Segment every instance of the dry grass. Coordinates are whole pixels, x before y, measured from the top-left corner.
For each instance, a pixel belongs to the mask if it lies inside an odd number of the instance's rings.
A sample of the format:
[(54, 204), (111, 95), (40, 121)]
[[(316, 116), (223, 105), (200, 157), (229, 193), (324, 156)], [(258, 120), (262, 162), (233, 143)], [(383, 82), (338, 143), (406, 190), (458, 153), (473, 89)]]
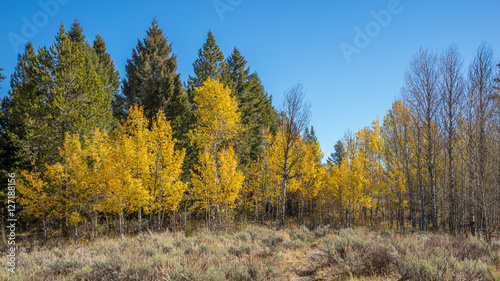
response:
[(420, 280), (424, 281), (443, 280), (500, 280), (500, 274), (499, 241), (490, 244), (473, 237), (468, 239), (446, 235), (423, 234), (400, 234), (388, 231), (377, 232), (360, 229), (355, 231), (351, 229), (345, 229), (336, 234), (327, 236), (319, 247), (324, 256), (323, 264), (319, 265), (314, 280), (353, 280), (357, 278), (373, 280), (375, 276), (384, 280)]
[[(16, 275), (2, 270), (0, 278), (4, 280), (56, 280), (218, 280), (288, 280), (284, 263), (285, 253), (295, 251), (306, 246), (316, 237), (313, 232), (302, 230), (273, 230), (252, 226), (233, 234), (202, 232), (188, 238), (182, 233), (150, 233), (122, 239), (108, 239), (104, 238), (88, 244), (74, 244), (45, 247), (32, 246), (19, 248)], [(2, 256), (1, 262), (6, 263), (6, 257)]]
[[(248, 225), (244, 230), (230, 234), (224, 233), (200, 232), (188, 237), (180, 233), (152, 233), (121, 239), (100, 239), (92, 243), (40, 247), (36, 246), (19, 247), (16, 274), (11, 274), (5, 270), (0, 273), (0, 279), (7, 280), (215, 280), (380, 280), (500, 280), (500, 242), (487, 243), (477, 239), (454, 238), (446, 235), (416, 234), (403, 235), (388, 231), (379, 232), (360, 229), (348, 229), (337, 231), (325, 229), (310, 231), (305, 228), (274, 230)], [(0, 257), (1, 263), (6, 264), (6, 255)]]

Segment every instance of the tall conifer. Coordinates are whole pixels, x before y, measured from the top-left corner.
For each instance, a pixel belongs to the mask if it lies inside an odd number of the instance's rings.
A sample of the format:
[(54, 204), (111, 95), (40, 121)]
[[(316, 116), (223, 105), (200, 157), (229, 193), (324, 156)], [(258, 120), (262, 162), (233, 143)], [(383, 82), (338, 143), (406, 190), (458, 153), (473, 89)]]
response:
[(174, 132), (174, 137), (178, 139), (182, 145), (187, 128), (187, 120), (190, 114), (188, 101), (180, 80), (180, 75), (176, 73), (177, 69), (176, 55), (172, 53), (172, 44), (168, 43), (163, 31), (159, 26), (156, 18), (154, 18), (151, 26), (147, 31), (147, 35), (142, 41), (138, 40), (137, 46), (132, 52), (132, 58), (127, 60), (126, 71), (126, 77), (123, 81), (123, 94), (126, 107), (136, 104), (141, 104), (144, 109), (144, 114), (150, 121), (159, 109), (163, 110), (168, 121), (171, 121)]
[(86, 40), (80, 25), (76, 19), (70, 30), (66, 32), (62, 24), (56, 36), (56, 41), (50, 48), (40, 47), (36, 52), (31, 43), (27, 44), (23, 55), (19, 55), (17, 65), (11, 80), (11, 90), (2, 103), (3, 121), (2, 129), (16, 148), (15, 153), (19, 160), (16, 166), (25, 166), (33, 164), (39, 170), (45, 170), (45, 164), (52, 164), (59, 160), (59, 154), (58, 147), (62, 146), (66, 132), (75, 133), (86, 135), (97, 127), (103, 130), (109, 130), (112, 117), (111, 104), (114, 88), (109, 86), (108, 78), (95, 51)]
[(238, 102), (239, 110), (241, 114), (243, 129), (244, 133), (242, 135), (241, 142), (237, 148), (240, 155), (241, 162), (245, 167), (252, 160), (256, 160), (263, 150), (262, 145), (263, 132), (269, 127), (273, 133), (276, 132), (277, 122), (277, 115), (275, 110), (272, 105), (271, 100), (267, 95), (257, 73), (250, 73), (250, 69), (245, 58), (237, 48), (234, 48), (233, 52), (227, 59), (227, 67), (225, 71), (222, 75), (226, 80), (228, 85)]

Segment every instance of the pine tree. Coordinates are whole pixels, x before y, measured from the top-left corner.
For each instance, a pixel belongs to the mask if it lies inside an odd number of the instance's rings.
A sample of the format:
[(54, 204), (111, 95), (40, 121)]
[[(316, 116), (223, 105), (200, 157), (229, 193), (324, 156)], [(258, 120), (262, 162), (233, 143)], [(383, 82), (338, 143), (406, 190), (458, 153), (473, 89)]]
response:
[[(3, 106), (0, 102), (0, 179), (3, 183), (8, 181), (8, 173), (13, 171), (12, 170), (8, 171), (13, 165), (14, 160), (13, 156), (14, 148), (11, 142), (6, 133), (6, 118)], [(0, 190), (0, 200), (5, 203), (6, 196), (6, 192)], [(4, 68), (0, 68), (0, 84), (5, 78), (1, 72)], [(0, 214), (0, 219), (4, 220), (4, 216)], [(5, 213), (3, 207), (0, 210), (3, 214)], [(0, 226), (4, 227), (3, 222)], [(0, 88), (1, 90), (1, 83)]]
[(119, 73), (116, 69), (110, 55), (107, 51), (105, 41), (100, 35), (96, 35), (95, 39), (93, 43), (93, 48), (95, 51), (99, 60), (99, 62), (102, 66), (104, 71), (108, 77), (108, 88), (112, 91), (114, 96), (113, 103), (113, 113), (115, 117), (119, 117), (123, 116), (123, 112), (118, 104), (123, 104), (122, 97), (118, 92), (120, 84), (119, 77)]
[[(186, 85), (186, 89), (191, 112), (196, 112), (196, 104), (194, 100), (196, 89), (202, 87), (204, 82), (209, 78), (211, 78), (220, 82), (224, 82), (223, 74), (227, 72), (227, 66), (223, 54), (220, 50), (211, 31), (209, 30), (206, 41), (203, 46), (198, 52), (198, 57), (193, 64), (194, 76), (190, 76)], [(186, 143), (186, 154), (184, 166), (184, 178), (188, 179), (191, 174), (187, 172), (193, 169), (198, 157), (198, 147), (192, 143)], [(190, 130), (194, 129), (196, 121), (196, 117), (191, 114), (185, 123), (186, 130)]]
[(345, 157), (345, 152), (343, 142), (340, 140), (338, 140), (336, 144), (334, 146), (335, 151), (332, 155), (332, 162), (337, 165), (340, 165)]
[(203, 46), (198, 52), (198, 57), (193, 64), (194, 76), (189, 76), (187, 87), (188, 96), (192, 107), (194, 106), (193, 98), (194, 99), (195, 88), (202, 87), (204, 81), (211, 78), (220, 82), (224, 83), (227, 79), (224, 78), (224, 74), (227, 73), (227, 65), (222, 52), (217, 44), (211, 31), (209, 30), (206, 41)]
[(95, 127), (107, 131), (110, 127), (112, 117), (111, 104), (113, 96), (113, 89), (94, 49), (85, 41), (82, 29), (76, 19), (70, 30), (66, 31), (61, 24), (54, 44), (50, 48), (42, 47), (36, 53), (31, 43), (26, 44), (25, 54), (19, 56), (17, 65), (11, 81), (11, 90), (8, 97), (2, 101), (6, 120), (5, 130), (17, 149), (16, 156), (20, 159), (17, 165), (26, 167), (27, 164), (34, 164), (38, 169), (43, 171), (46, 164), (55, 163), (59, 159), (58, 148), (62, 146), (66, 132), (88, 135)]
[(71, 27), (67, 34), (68, 36), (71, 40), (72, 41), (76, 43), (83, 43), (85, 40), (86, 39), (84, 33), (83, 34), (83, 29), (78, 19), (75, 19), (71, 26)]
[(146, 38), (139, 40), (136, 47), (132, 52), (132, 58), (127, 60), (126, 71), (126, 79), (123, 80), (123, 92), (125, 103), (125, 107), (129, 107), (135, 104), (142, 104), (145, 116), (151, 121), (159, 109), (164, 111), (167, 121), (172, 122), (172, 126), (174, 130), (174, 137), (180, 140), (184, 140), (183, 136), (187, 131), (186, 123), (189, 118), (190, 113), (188, 101), (180, 80), (180, 75), (176, 73), (177, 69), (176, 55), (172, 53), (172, 44), (168, 43), (163, 31), (159, 26), (155, 17), (152, 22), (152, 26), (148, 29)]
[(316, 143), (318, 142), (317, 138), (315, 134), (314, 128), (315, 127), (311, 126), (311, 129), (306, 128), (304, 134), (304, 140), (306, 143), (307, 144)]
[(194, 71), (195, 77), (189, 76), (189, 82), (192, 87), (201, 87), (203, 82), (210, 78), (221, 81), (227, 66), (222, 52), (217, 44), (213, 35), (211, 31), (209, 30), (206, 41), (202, 48), (198, 52), (198, 57), (193, 64)]
[[(1, 158), (0, 159), (1, 167), (7, 167), (10, 166), (5, 163), (4, 163), (8, 157), (9, 140), (8, 139), (5, 130), (6, 123), (5, 125), (6, 120), (4, 112), (3, 105), (0, 109), (0, 154)], [(3, 68), (0, 68), (0, 84), (5, 78), (2, 74)], [(4, 175), (6, 171), (5, 172), (3, 168), (0, 171)], [(1, 88), (1, 83), (0, 85), (0, 90)], [(4, 178), (0, 176), (0, 178), (2, 178), (3, 179)]]
[(248, 80), (250, 73), (250, 68), (246, 66), (247, 62), (245, 58), (237, 48), (235, 47), (233, 51), (226, 61), (227, 67), (225, 70), (226, 74), (225, 74), (229, 79), (228, 85), (234, 95), (239, 96), (247, 89), (246, 84)]
[(271, 100), (267, 95), (257, 73), (250, 73), (250, 68), (246, 66), (247, 62), (245, 58), (237, 48), (235, 48), (227, 60), (227, 67), (223, 75), (227, 81), (228, 85), (238, 102), (238, 107), (241, 114), (241, 119), (243, 127), (243, 132), (240, 143), (237, 149), (238, 153), (241, 157), (241, 164), (244, 166), (250, 165), (250, 161), (254, 161), (263, 153), (262, 142), (263, 136), (262, 134), (268, 126), (274, 134), (277, 127), (277, 115), (275, 110), (272, 105)]

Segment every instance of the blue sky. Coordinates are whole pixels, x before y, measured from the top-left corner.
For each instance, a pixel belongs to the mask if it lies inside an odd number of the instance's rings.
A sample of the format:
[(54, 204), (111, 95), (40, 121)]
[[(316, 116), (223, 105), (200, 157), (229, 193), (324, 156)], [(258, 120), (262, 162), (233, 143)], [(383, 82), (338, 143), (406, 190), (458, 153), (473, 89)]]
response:
[[(153, 16), (157, 17), (178, 59), (178, 70), (184, 82), (192, 71), (192, 64), (197, 57), (198, 50), (204, 43), (208, 29), (212, 30), (219, 46), (227, 57), (236, 45), (246, 57), (252, 70), (258, 72), (268, 93), (272, 95), (274, 105), (280, 108), (283, 92), (299, 81), (307, 91), (306, 96), (311, 104), (311, 120), (326, 156), (332, 152), (335, 142), (343, 136), (346, 130), (355, 131), (370, 124), (374, 118), (382, 117), (400, 92), (407, 64), (421, 45), (438, 51), (452, 44), (457, 44), (463, 55), (467, 66), (480, 42), (485, 40), (492, 46), (498, 60), (500, 52), (500, 0), (439, 1), (415, 0), (338, 1), (246, 0), (123, 1), (26, 0), (24, 1), (0, 1), (0, 67), (4, 69), (3, 74), (10, 78), (17, 60), (17, 50), (22, 51), (27, 38), (36, 46), (51, 45), (61, 21), (68, 27), (77, 16), (89, 41), (98, 33), (105, 39), (108, 49), (121, 76), (124, 77), (126, 61), (139, 38), (143, 38)], [(9, 84), (9, 78), (1, 84), (0, 97), (7, 94)]]

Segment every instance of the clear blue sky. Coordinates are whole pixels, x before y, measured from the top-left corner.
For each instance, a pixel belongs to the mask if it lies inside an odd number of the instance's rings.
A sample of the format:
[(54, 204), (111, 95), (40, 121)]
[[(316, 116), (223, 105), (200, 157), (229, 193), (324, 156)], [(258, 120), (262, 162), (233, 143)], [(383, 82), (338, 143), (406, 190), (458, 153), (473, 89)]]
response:
[[(438, 51), (451, 44), (457, 44), (468, 64), (480, 42), (484, 40), (491, 44), (498, 59), (500, 52), (500, 1), (494, 0), (443, 1), (413, 0), (342, 1), (324, 0), (305, 1), (279, 0), (215, 0), (108, 1), (44, 0), (38, 1), (0, 1), (0, 66), (8, 79), (1, 84), (0, 96), (6, 96), (9, 86), (9, 81), (17, 60), (16, 44), (10, 41), (29, 37), (35, 46), (52, 44), (61, 21), (68, 27), (77, 16), (89, 41), (98, 33), (105, 39), (108, 49), (121, 76), (124, 77), (124, 66), (139, 38), (143, 38), (155, 14), (178, 58), (178, 70), (184, 82), (192, 71), (192, 65), (209, 29), (213, 32), (217, 42), (227, 57), (236, 45), (246, 57), (252, 70), (258, 72), (268, 93), (273, 95), (273, 104), (279, 108), (283, 92), (297, 82), (302, 83), (311, 106), (313, 125), (326, 156), (331, 152), (336, 141), (341, 138), (346, 130), (355, 131), (369, 124), (377, 116), (382, 118), (400, 92), (406, 65), (421, 45)], [(347, 60), (340, 46), (360, 47)], [(370, 33), (369, 42), (360, 38), (355, 42), (356, 28)], [(381, 23), (374, 24), (375, 17), (382, 9)], [(58, 7), (49, 4), (47, 12), (39, 3), (58, 3)], [(36, 30), (29, 30), (29, 24), (36, 24)], [(17, 46), (22, 52), (24, 44)], [(216, 4), (221, 9), (217, 13)]]

